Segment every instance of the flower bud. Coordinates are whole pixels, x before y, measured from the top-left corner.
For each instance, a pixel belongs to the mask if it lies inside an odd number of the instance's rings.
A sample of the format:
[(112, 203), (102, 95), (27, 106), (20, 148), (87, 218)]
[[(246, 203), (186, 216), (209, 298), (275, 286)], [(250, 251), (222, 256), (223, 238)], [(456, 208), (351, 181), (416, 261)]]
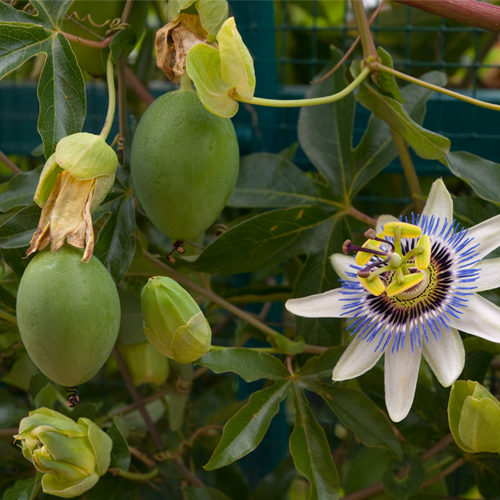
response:
[(32, 462), (37, 470), (44, 474), (42, 480), (42, 486), (44, 493), (66, 498), (71, 498), (80, 495), (94, 486), (100, 477), (107, 471), (111, 460), (112, 440), (97, 425), (87, 418), (80, 418), (77, 423), (58, 412), (44, 407), (30, 412), (29, 417), (23, 418), (20, 423), (19, 434), (14, 437), (16, 441), (21, 441), (22, 452), (25, 458)]
[(119, 346), (119, 350), (126, 364), (132, 378), (134, 385), (138, 386), (144, 383), (150, 384), (158, 386), (163, 384), (168, 377), (169, 373), (169, 364), (168, 359), (159, 352), (147, 341)]
[(448, 413), (450, 428), (456, 443), (465, 451), (471, 453), (483, 452), (500, 453), (500, 435), (498, 431), (500, 427), (500, 403), (490, 392), (477, 382), (471, 381), (458, 381), (453, 384), (448, 405)]
[(143, 289), (141, 295), (141, 304), (144, 320), (144, 331), (151, 344), (162, 354), (180, 363), (189, 363), (198, 359), (210, 350), (211, 338), (211, 330), (208, 322), (191, 295), (172, 279), (165, 277), (153, 277)]

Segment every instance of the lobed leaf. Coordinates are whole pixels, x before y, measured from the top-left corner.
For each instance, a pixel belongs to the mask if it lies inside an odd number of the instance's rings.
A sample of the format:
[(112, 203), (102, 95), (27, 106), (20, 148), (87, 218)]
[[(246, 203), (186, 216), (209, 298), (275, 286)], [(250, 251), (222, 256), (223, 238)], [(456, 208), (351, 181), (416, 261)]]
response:
[(3, 496), (3, 500), (31, 500), (36, 487), (36, 478), (32, 476), (32, 478), (20, 480), (17, 480), (14, 485), (6, 490)]
[(297, 470), (305, 476), (310, 484), (310, 491), (309, 500), (321, 500), (325, 499), (336, 500), (339, 496), (339, 487), (337, 470), (333, 462), (329, 445), (324, 430), (317, 421), (300, 387), (295, 384), (294, 389), (295, 424), (293, 432), (290, 438), (290, 450)]
[(403, 457), (403, 453), (399, 442), (390, 424), (387, 419), (375, 404), (366, 396), (361, 392), (353, 389), (343, 388), (317, 382), (308, 386), (308, 389), (312, 390), (322, 396), (324, 400), (345, 426), (353, 431), (362, 443), (367, 446), (376, 447), (384, 447), (391, 451), (394, 457), (400, 461)]
[(232, 418), (225, 425), (222, 438), (208, 463), (203, 467), (207, 470), (213, 470), (228, 465), (246, 455), (256, 448), (266, 433), (272, 419), (278, 411), (280, 403), (286, 397), (290, 384), (289, 380), (278, 380), (274, 385), (252, 394), (248, 403)]
[(332, 217), (331, 213), (317, 206), (304, 206), (276, 210), (259, 215), (235, 226), (218, 238), (204, 250), (194, 262), (194, 266), (197, 270), (219, 275), (227, 275), (265, 268), (285, 260), (291, 256), (315, 250), (320, 243), (314, 237), (317, 228)]
[(35, 204), (33, 204), (20, 210), (16, 213), (0, 226), (0, 249), (9, 249), (22, 248), (28, 246), (35, 231), (38, 225), (41, 213), (41, 209)]
[(0, 185), (0, 212), (6, 212), (14, 208), (29, 205), (33, 203), (33, 199), (38, 183), (41, 171), (43, 167), (41, 166), (29, 172), (22, 172), (14, 176), (7, 182)]
[(110, 468), (117, 468), (123, 471), (128, 471), (130, 466), (131, 456), (127, 442), (115, 421), (114, 420), (111, 426), (107, 431), (107, 435), (111, 438), (113, 444), (112, 446)]
[(288, 378), (289, 373), (284, 366), (275, 356), (265, 353), (242, 348), (232, 348), (226, 349), (211, 351), (198, 360), (196, 364), (208, 367), (216, 373), (234, 372), (241, 376), (246, 382), (250, 382), (264, 378), (277, 381)]
[(332, 199), (332, 194), (323, 184), (313, 179), (287, 159), (280, 154), (262, 153), (254, 153), (243, 158), (240, 165), (240, 169), (236, 185), (229, 202), (232, 206), (245, 207), (286, 207), (310, 204), (323, 204), (331, 207), (336, 204)]

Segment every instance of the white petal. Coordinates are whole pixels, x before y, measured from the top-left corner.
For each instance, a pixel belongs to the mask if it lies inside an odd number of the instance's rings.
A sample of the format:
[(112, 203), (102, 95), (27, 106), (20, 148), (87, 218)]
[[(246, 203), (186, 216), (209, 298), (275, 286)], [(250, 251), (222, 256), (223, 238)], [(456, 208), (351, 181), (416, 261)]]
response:
[(464, 367), (465, 361), (465, 352), (462, 340), (457, 330), (451, 327), (449, 333), (446, 328), (440, 328), (441, 338), (435, 339), (433, 335), (429, 335), (429, 345), (424, 341), (422, 347), (422, 352), (427, 362), (439, 381), (443, 386), (447, 387), (457, 380)]
[(351, 256), (337, 253), (330, 256), (330, 260), (333, 267), (340, 279), (345, 280), (356, 280), (353, 277), (347, 276), (347, 272), (356, 273), (356, 270), (351, 267), (351, 265), (355, 265), (355, 259)]
[(453, 201), (444, 183), (441, 179), (437, 179), (433, 184), (424, 208), (422, 215), (429, 217), (433, 215), (439, 218), (444, 222), (445, 217), (449, 224), (453, 219)]
[(330, 317), (348, 317), (353, 314), (344, 314), (343, 306), (349, 302), (340, 299), (346, 299), (346, 296), (339, 291), (342, 289), (335, 289), (323, 293), (302, 298), (294, 299), (290, 299), (285, 303), (285, 307), (294, 314), (300, 316), (313, 318)]
[(479, 262), (472, 267), (472, 269), (479, 269), (479, 278), (471, 285), (475, 286), (474, 292), (486, 291), (500, 287), (500, 258), (496, 258), (494, 259), (486, 259)]
[(338, 381), (351, 379), (361, 375), (373, 367), (383, 354), (380, 349), (375, 353), (376, 343), (365, 341), (355, 338), (348, 347), (337, 363), (333, 371), (332, 378), (334, 381)]
[(389, 415), (394, 422), (398, 422), (404, 419), (407, 415), (413, 402), (416, 386), (421, 356), (421, 350), (415, 345), (412, 353), (410, 342), (406, 342), (404, 348), (392, 353), (391, 349), (386, 349), (385, 356), (385, 400)]
[(485, 339), (493, 342), (500, 343), (500, 308), (481, 296), (475, 294), (468, 297), (467, 307), (462, 309), (462, 314), (459, 315), (459, 319), (449, 316), (450, 320), (450, 326), (462, 331)]
[(385, 214), (383, 215), (382, 215), (377, 218), (376, 227), (376, 232), (378, 233), (382, 232), (383, 228), (384, 225), (390, 222), (399, 222), (399, 219), (391, 215)]
[(480, 254), (475, 259), (481, 259), (490, 253), (495, 249), (500, 246), (500, 214), (469, 229), (467, 235), (468, 238), (473, 237), (475, 240), (468, 245), (473, 246), (479, 243), (479, 247), (474, 250)]

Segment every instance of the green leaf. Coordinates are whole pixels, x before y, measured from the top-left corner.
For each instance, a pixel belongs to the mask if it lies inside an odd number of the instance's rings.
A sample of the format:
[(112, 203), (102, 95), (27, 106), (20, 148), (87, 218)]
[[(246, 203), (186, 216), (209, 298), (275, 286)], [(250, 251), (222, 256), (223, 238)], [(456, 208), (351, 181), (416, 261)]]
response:
[(115, 421), (113, 421), (112, 425), (107, 431), (108, 436), (110, 437), (113, 443), (111, 454), (111, 462), (109, 467), (113, 468), (117, 468), (123, 471), (129, 471), (131, 456), (127, 442)]
[(10, 23), (37, 24), (38, 20), (36, 16), (15, 8), (9, 4), (4, 2), (0, 2), (0, 24)]
[(0, 302), (9, 308), (15, 310), (16, 306), (16, 299), (14, 295), (2, 285), (0, 283)]
[(36, 230), (41, 213), (41, 209), (35, 204), (33, 204), (20, 210), (0, 226), (0, 248), (5, 249), (21, 248), (28, 246), (35, 231)]
[[(340, 252), (342, 243), (351, 236), (345, 217), (336, 216), (316, 230), (312, 237), (315, 245), (311, 250), (305, 265), (296, 280), (294, 288), (294, 297), (298, 298), (324, 292), (339, 286), (339, 279), (330, 262), (329, 258), (333, 253)], [(339, 344), (341, 319), (296, 317), (296, 335), (304, 337), (306, 343), (329, 346)]]
[(13, 177), (7, 182), (0, 186), (0, 212), (6, 212), (13, 208), (29, 205), (33, 203), (33, 199), (38, 183), (41, 171), (43, 167), (41, 166), (31, 171), (19, 173)]
[(479, 489), (479, 491), (484, 498), (495, 498), (500, 490), (500, 457), (496, 456), (492, 456), (488, 457), (484, 457), (480, 459), (476, 459), (472, 461)]
[(200, 487), (202, 488), (194, 487), (182, 487), (181, 489), (183, 493), (184, 500), (232, 500), (220, 491), (216, 489), (209, 487)]
[(31, 3), (35, 8), (37, 12), (37, 19), (40, 24), (49, 29), (56, 29), (60, 26), (69, 7), (73, 0), (31, 0)]
[(458, 152), (451, 152), (443, 159), (443, 163), (448, 166), (453, 174), (467, 182), (481, 198), (496, 203), (500, 202), (500, 165), (496, 163), (464, 151)]
[(260, 153), (255, 153), (242, 158), (237, 182), (229, 202), (232, 206), (245, 207), (286, 207), (311, 204), (325, 204), (332, 208), (332, 196), (328, 188), (305, 173), (280, 154)]
[(324, 400), (345, 426), (353, 431), (362, 443), (367, 446), (376, 447), (384, 447), (391, 451), (395, 458), (401, 460), (403, 456), (401, 446), (389, 422), (376, 405), (366, 396), (361, 392), (356, 390), (328, 385), (321, 383), (315, 383), (307, 387), (322, 396)]
[(6, 249), (5, 248), (1, 250), (1, 255), (6, 264), (13, 270), (17, 278), (21, 279), (25, 269), (32, 258), (26, 258), (24, 249), (20, 248)]
[(22, 354), (16, 361), (10, 371), (2, 377), (2, 381), (20, 388), (27, 392), (29, 388), (31, 379), (38, 371), (38, 370), (27, 354)]
[(194, 265), (197, 270), (219, 275), (228, 275), (265, 268), (286, 260), (288, 257), (302, 253), (316, 250), (318, 243), (314, 236), (316, 228), (332, 217), (330, 213), (317, 206), (303, 206), (276, 210), (259, 215), (232, 228), (219, 237), (200, 254)]
[[(389, 126), (384, 121), (372, 114), (364, 134), (353, 154), (353, 179), (349, 193), (349, 199), (353, 199), (360, 189), (372, 179), (397, 156), (397, 151), (393, 141)], [(426, 103), (434, 92), (418, 85), (411, 84), (404, 87), (401, 92), (405, 101), (404, 109), (417, 124), (422, 125), (426, 110)], [(422, 75), (420, 79), (429, 83), (442, 86), (446, 84), (446, 76), (440, 72), (434, 71)]]
[(86, 113), (86, 105), (85, 86), (82, 73), (69, 43), (61, 32), (51, 39), (51, 45), (47, 52), (47, 58), (38, 84), (38, 96), (40, 103), (40, 112), (38, 122), (38, 130), (43, 140), (45, 157), (49, 158), (55, 150), (58, 141), (64, 137), (80, 132), (83, 125)]
[(3, 500), (31, 500), (34, 491), (36, 486), (36, 476), (28, 479), (17, 480), (13, 487), (7, 489), (4, 494)]
[(268, 337), (268, 341), (278, 349), (284, 353), (293, 356), (303, 352), (305, 347), (305, 342), (302, 337), (294, 341), (288, 338), (283, 335), (279, 334), (274, 337)]
[(409, 458), (408, 463), (402, 463), (408, 467), (405, 471), (403, 476), (401, 478), (398, 474), (401, 468), (402, 464), (397, 462), (392, 462), (389, 467), (384, 473), (382, 477), (382, 483), (387, 492), (399, 500), (404, 500), (410, 495), (419, 491), (426, 476), (425, 468), (419, 458), (413, 456)]
[(281, 461), (273, 471), (260, 480), (255, 488), (252, 500), (289, 500), (288, 492), (293, 481), (297, 476), (293, 461), (289, 455), (288, 457)]
[(112, 39), (110, 44), (110, 48), (112, 56), (113, 62), (117, 65), (120, 56), (122, 52), (127, 46), (135, 44), (137, 37), (134, 30), (131, 28), (127, 28), (119, 31)]
[[(391, 128), (400, 133), (414, 150), (416, 154), (425, 159), (439, 159), (448, 154), (450, 147), (450, 141), (445, 137), (425, 129), (416, 123), (409, 115), (402, 105), (394, 99), (386, 97), (381, 94), (371, 86), (364, 80), (360, 86), (356, 98), (358, 102), (371, 111), (378, 117), (387, 123)], [(354, 77), (358, 75), (360, 71), (359, 62), (354, 62), (351, 66), (351, 71)]]
[(127, 271), (133, 259), (135, 252), (136, 241), (135, 236), (135, 201), (130, 191), (116, 197), (113, 201), (107, 203), (99, 208), (95, 220), (105, 213), (109, 213), (109, 217), (99, 233), (98, 239), (94, 250), (94, 254), (104, 265), (108, 270), (116, 284), (119, 283)]
[(331, 379), (333, 369), (336, 364), (345, 350), (345, 346), (336, 346), (327, 350), (320, 355), (309, 358), (304, 365), (296, 374), (300, 379), (309, 384), (317, 382), (323, 378), (328, 377)]
[(194, 83), (199, 97), (204, 106), (211, 112), (219, 116), (226, 118), (230, 118), (234, 116), (238, 110), (238, 102), (232, 99), (228, 94), (232, 87), (222, 79), (220, 54), (218, 50), (211, 46), (206, 44), (198, 44), (189, 50), (186, 60), (186, 69), (190, 77)]
[(248, 285), (243, 287), (233, 288), (219, 294), (230, 303), (237, 304), (241, 303), (243, 304), (269, 302), (281, 302), (286, 300), (291, 297), (292, 290), (290, 286), (282, 285), (269, 286), (267, 285)]
[(228, 421), (224, 428), (223, 435), (219, 444), (208, 463), (203, 467), (207, 470), (211, 470), (226, 466), (253, 451), (258, 445), (266, 433), (272, 419), (278, 411), (280, 403), (286, 397), (290, 384), (289, 380), (279, 380), (272, 386), (252, 394), (248, 403), (232, 418)]
[(200, 21), (204, 29), (212, 36), (216, 36), (225, 20), (227, 19), (229, 10), (227, 0), (196, 0), (195, 4), (200, 16)]
[(169, 0), (166, 5), (166, 13), (168, 21), (174, 21), (178, 18), (181, 11), (187, 8), (195, 2), (195, 0)]
[(4, 389), (0, 387), (0, 404), (1, 408), (0, 415), (0, 429), (5, 429), (17, 424), (18, 420), (27, 415), (28, 411), (19, 407), (16, 403), (16, 400)]
[[(35, 396), (34, 401), (35, 408), (39, 408), (44, 407), (53, 409), (55, 403), (58, 399), (58, 392), (52, 383), (48, 382)], [(30, 381), (30, 390), (31, 388), (31, 379)]]
[(453, 211), (454, 215), (461, 223), (467, 227), (473, 226), (488, 219), (500, 214), (500, 208), (493, 204), (482, 199), (474, 197), (459, 197), (453, 199)]
[(210, 352), (197, 361), (196, 364), (208, 367), (216, 373), (234, 372), (241, 376), (246, 382), (250, 382), (264, 378), (278, 381), (289, 377), (289, 373), (284, 366), (276, 357), (266, 353), (243, 348), (229, 348)]
[(317, 421), (300, 387), (295, 384), (294, 389), (295, 425), (290, 440), (290, 450), (297, 470), (307, 478), (311, 486), (309, 500), (337, 500), (339, 487), (337, 471), (331, 456), (331, 451), (324, 431)]
[[(386, 96), (391, 97), (403, 105), (405, 102), (395, 78), (392, 74), (383, 71), (377, 72), (377, 85)], [(380, 46), (379, 46), (377, 50), (379, 57), (381, 63), (385, 66), (393, 68), (393, 63), (391, 55)]]
[(41, 52), (48, 52), (50, 49), (50, 40), (52, 33), (40, 26), (23, 24), (0, 24), (0, 79), (12, 71), (18, 68), (27, 60)]
[[(317, 106), (303, 107), (300, 112), (298, 126), (298, 135), (300, 145), (313, 164), (328, 182), (335, 199), (344, 202), (351, 180), (352, 143), (355, 106), (355, 101), (352, 93), (343, 99), (334, 103)], [(311, 86), (306, 94), (305, 98), (312, 98), (334, 94), (344, 89), (347, 85), (344, 67), (322, 82)], [(340, 60), (341, 52), (335, 49), (332, 53), (332, 66)], [(328, 66), (321, 74), (325, 73), (329, 68)]]

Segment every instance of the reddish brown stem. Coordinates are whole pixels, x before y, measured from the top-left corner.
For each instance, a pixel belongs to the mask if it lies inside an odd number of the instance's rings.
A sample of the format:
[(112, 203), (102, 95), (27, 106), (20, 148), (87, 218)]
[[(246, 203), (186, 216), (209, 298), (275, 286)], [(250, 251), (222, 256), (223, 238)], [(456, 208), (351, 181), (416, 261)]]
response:
[(125, 78), (127, 83), (134, 93), (145, 103), (149, 105), (154, 102), (155, 98), (133, 72), (129, 66), (125, 65)]
[(64, 32), (61, 33), (66, 37), (67, 40), (76, 42), (77, 43), (91, 47), (101, 49), (107, 47), (110, 43), (112, 39), (112, 36), (106, 37), (103, 41), (99, 42), (90, 40)]
[(6, 165), (14, 174), (17, 174), (22, 172), (23, 171), (16, 166), (0, 149), (0, 161)]
[(468, 25), (495, 32), (500, 32), (500, 7), (492, 4), (475, 0), (395, 0), (399, 3), (418, 8), (427, 12), (459, 22)]

